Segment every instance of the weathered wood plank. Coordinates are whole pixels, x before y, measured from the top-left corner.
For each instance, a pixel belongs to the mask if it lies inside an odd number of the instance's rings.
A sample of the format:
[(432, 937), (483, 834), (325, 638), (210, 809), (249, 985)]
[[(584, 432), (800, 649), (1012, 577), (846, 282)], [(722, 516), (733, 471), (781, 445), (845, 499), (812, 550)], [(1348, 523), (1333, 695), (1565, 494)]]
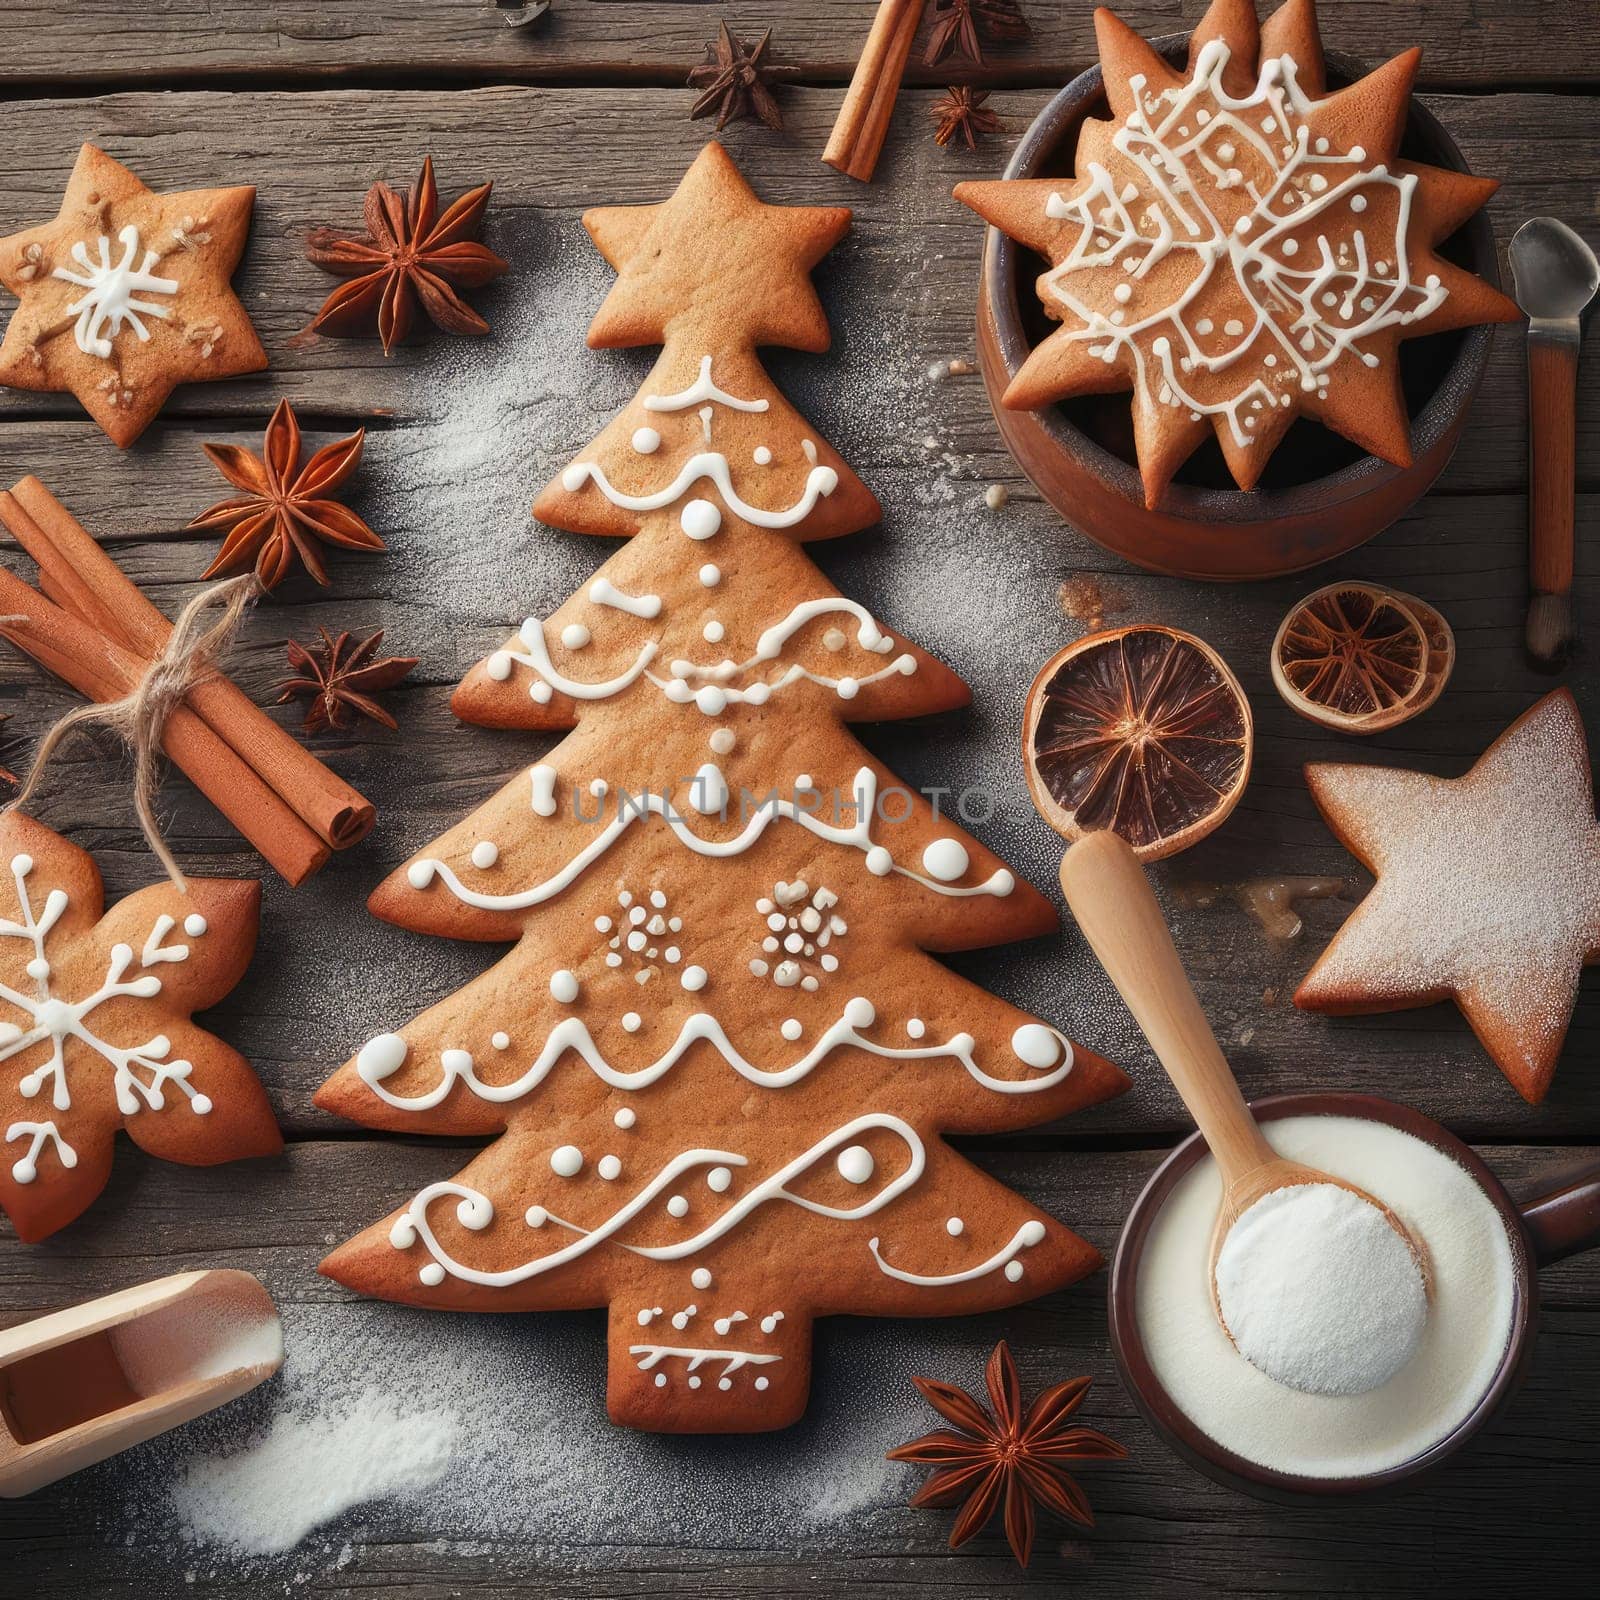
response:
[[(1600, 1255), (1547, 1270), (1543, 1327), (1529, 1380), (1507, 1414), (1470, 1452), (1398, 1505), (1352, 1505), (1339, 1514), (1262, 1506), (1220, 1490), (1178, 1463), (1139, 1419), (1104, 1354), (1104, 1275), (1008, 1314), (930, 1323), (831, 1323), (820, 1329), (813, 1419), (756, 1451), (733, 1440), (650, 1440), (664, 1483), (697, 1485), (694, 1497), (619, 1507), (612, 1496), (586, 1501), (610, 1437), (598, 1404), (603, 1329), (597, 1316), (448, 1319), (459, 1361), (469, 1360), (497, 1421), (471, 1442), (475, 1460), (448, 1495), (353, 1513), (280, 1562), (242, 1564), (212, 1550), (183, 1550), (164, 1504), (164, 1476), (195, 1447), (183, 1434), (0, 1509), (0, 1548), (16, 1592), (64, 1600), (130, 1581), (183, 1593), (185, 1568), (209, 1595), (275, 1592), (280, 1585), (322, 1593), (614, 1596), (628, 1593), (903, 1596), (909, 1583), (934, 1594), (1080, 1591), (1143, 1595), (1208, 1592), (1251, 1595), (1424, 1594), (1452, 1581), (1462, 1593), (1497, 1593), (1535, 1562), (1544, 1592), (1578, 1594), (1587, 1578), (1587, 1496), (1596, 1464)], [(249, 1214), (237, 1206), (238, 1173), (120, 1165), (107, 1197), (70, 1236), (0, 1260), (0, 1318), (11, 1319), (158, 1272), (226, 1259), (261, 1274), (285, 1312), (289, 1359), (334, 1393), (376, 1382), (417, 1410), (460, 1393), (430, 1377), (439, 1362), (436, 1318), (348, 1298), (312, 1271), (326, 1239), (373, 1218), (421, 1184), (451, 1173), (462, 1152), (399, 1141), (297, 1145), (284, 1159), (251, 1168)], [(1048, 1524), (1027, 1575), (1011, 1568), (1000, 1540), (987, 1536), (959, 1558), (942, 1550), (949, 1519), (903, 1506), (917, 1473), (867, 1474), (876, 1452), (931, 1423), (909, 1394), (912, 1371), (977, 1383), (986, 1349), (1002, 1333), (1014, 1344), (1029, 1390), (1073, 1372), (1097, 1377), (1084, 1417), (1130, 1445), (1130, 1463), (1084, 1475), (1098, 1515), (1094, 1534), (1070, 1538)], [(979, 1156), (984, 1165), (1108, 1249), (1157, 1152)], [(274, 1409), (272, 1388), (192, 1430), (206, 1452), (237, 1448)], [(1579, 1152), (1498, 1146), (1483, 1153), (1508, 1182), (1525, 1190)], [(820, 1472), (844, 1503), (822, 1518), (790, 1497)], [(485, 1496), (535, 1482), (539, 1490), (515, 1513)], [(138, 1508), (133, 1521), (103, 1518), (108, 1504)]]
[[(0, 104), (0, 233), (53, 214), (80, 139), (94, 138), (160, 188), (248, 180), (260, 188), (252, 242), (237, 283), (274, 363), (270, 373), (177, 391), (166, 416), (262, 418), (280, 394), (317, 415), (407, 418), (458, 404), (457, 391), (496, 360), (523, 359), (534, 427), (543, 400), (559, 393), (569, 403), (592, 383), (622, 394), (641, 357), (585, 352), (581, 335), (610, 278), (577, 224), (577, 212), (596, 201), (658, 201), (705, 140), (666, 93), (503, 88), (469, 93), (173, 94)], [(982, 229), (948, 194), (958, 178), (992, 171), (1046, 96), (1024, 92), (996, 97), (1005, 120), (1005, 142), (976, 153), (940, 151), (927, 135), (928, 93), (909, 94), (874, 186), (856, 185), (796, 152), (822, 143), (839, 98), (835, 91), (796, 91), (791, 144), (773, 144), (732, 129), (729, 142), (757, 188), (774, 202), (853, 205), (855, 230), (820, 271), (841, 354), (870, 350), (859, 407), (930, 404), (922, 377), (933, 360), (968, 352)], [(316, 223), (356, 224), (364, 186), (380, 175), (405, 183), (430, 149), (447, 195), (483, 177), (495, 180), (488, 239), (514, 262), (515, 274), (476, 296), (497, 329), (496, 351), (436, 336), (385, 358), (374, 340), (295, 342), (334, 282), (302, 260), (303, 236)], [(1502, 244), (1525, 216), (1546, 212), (1581, 218), (1593, 209), (1590, 188), (1578, 174), (1600, 167), (1600, 125), (1581, 96), (1499, 95), (1434, 101), (1476, 170), (1505, 179), (1490, 208)], [(1444, 492), (1518, 491), (1526, 479), (1525, 380), (1520, 338), (1503, 329), (1465, 438), (1440, 487)], [(1003, 456), (980, 389), (974, 383), (941, 394), (941, 438), (985, 475), (999, 475)], [(1579, 475), (1591, 487), (1600, 450), (1600, 366), (1585, 363), (1579, 414)], [(0, 420), (82, 417), (70, 397), (0, 391)], [(831, 360), (805, 358), (789, 365), (829, 381)], [(534, 438), (565, 449), (570, 429), (547, 425)], [(111, 462), (115, 455), (87, 429), (91, 460)], [(171, 422), (158, 421), (134, 453), (142, 457)], [(48, 143), (36, 135), (41, 115), (53, 130)]]
[[(732, 0), (716, 7), (663, 0), (555, 0), (553, 12), (524, 30), (505, 28), (485, 0), (377, 0), (358, 6), (292, 0), (266, 7), (243, 0), (112, 0), (95, 6), (18, 0), (0, 15), (0, 75), (16, 89), (126, 82), (134, 74), (180, 84), (199, 79), (235, 84), (431, 78), (460, 83), (499, 81), (679, 84), (702, 55), (721, 15), (745, 37), (774, 28), (774, 58), (814, 82), (844, 83), (853, 69), (872, 16), (872, 0)], [(1598, 76), (1580, 14), (1554, 0), (1505, 7), (1474, 0), (1323, 0), (1323, 33), (1329, 48), (1377, 63), (1416, 43), (1424, 46), (1423, 81), (1432, 86), (1595, 82)], [(981, 83), (1058, 85), (1094, 60), (1092, 7), (1035, 0), (1025, 8), (1034, 36), (1026, 44), (988, 47), (986, 65), (972, 73)], [(1123, 0), (1114, 8), (1129, 25), (1151, 37), (1189, 29), (1204, 9), (1204, 0)], [(917, 48), (907, 76), (914, 83), (942, 83), (969, 70), (958, 60), (927, 68)]]

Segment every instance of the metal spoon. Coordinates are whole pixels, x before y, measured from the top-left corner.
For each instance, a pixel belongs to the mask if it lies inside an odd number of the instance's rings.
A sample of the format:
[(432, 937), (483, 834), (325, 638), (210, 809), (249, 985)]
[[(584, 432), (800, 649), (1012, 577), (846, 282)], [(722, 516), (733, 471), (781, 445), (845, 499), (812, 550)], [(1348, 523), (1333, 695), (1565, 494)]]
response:
[(1562, 665), (1571, 650), (1573, 631), (1571, 600), (1574, 548), (1576, 383), (1583, 317), (1600, 288), (1600, 263), (1584, 240), (1557, 218), (1541, 217), (1525, 222), (1512, 239), (1509, 252), (1517, 301), (1528, 316), (1530, 503), (1529, 511), (1531, 600), (1527, 617), (1526, 650), (1536, 665), (1552, 671)]

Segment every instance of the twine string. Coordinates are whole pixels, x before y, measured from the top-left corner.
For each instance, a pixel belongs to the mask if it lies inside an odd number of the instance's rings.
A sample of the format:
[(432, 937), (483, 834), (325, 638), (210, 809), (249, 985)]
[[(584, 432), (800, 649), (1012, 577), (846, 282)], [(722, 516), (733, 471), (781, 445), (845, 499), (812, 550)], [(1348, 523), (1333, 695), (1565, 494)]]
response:
[[(50, 761), (76, 728), (91, 726), (109, 727), (127, 743), (134, 759), (134, 807), (144, 837), (180, 893), (187, 890), (186, 878), (165, 842), (153, 807), (158, 787), (158, 758), (166, 724), (193, 686), (210, 677), (237, 636), (247, 610), (261, 591), (254, 573), (249, 573), (214, 584), (194, 597), (177, 617), (166, 645), (131, 692), (116, 701), (80, 706), (62, 716), (44, 735), (24, 783), (4, 811), (21, 808), (36, 789)], [(220, 605), (221, 615), (207, 626), (204, 614)], [(13, 626), (27, 619), (6, 617), (0, 624)]]

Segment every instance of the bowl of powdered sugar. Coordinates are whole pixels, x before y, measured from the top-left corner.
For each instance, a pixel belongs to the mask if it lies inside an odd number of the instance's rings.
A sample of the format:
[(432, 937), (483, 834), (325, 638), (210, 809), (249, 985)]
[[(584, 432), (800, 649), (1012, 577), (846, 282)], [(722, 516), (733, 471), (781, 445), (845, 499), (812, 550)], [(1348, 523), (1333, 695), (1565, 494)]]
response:
[[(1443, 1128), (1413, 1109), (1374, 1097), (1329, 1094), (1274, 1096), (1251, 1109), (1277, 1153), (1363, 1189), (1389, 1207), (1427, 1254), (1430, 1292), (1425, 1299), (1409, 1250), (1371, 1207), (1335, 1184), (1312, 1184), (1270, 1193), (1235, 1223), (1216, 1265), (1217, 1302), (1212, 1302), (1208, 1244), (1223, 1186), (1216, 1166), (1198, 1133), (1180, 1145), (1153, 1175), (1129, 1215), (1114, 1261), (1110, 1299), (1111, 1338), (1123, 1377), (1144, 1416), (1181, 1456), (1217, 1481), (1263, 1498), (1300, 1500), (1378, 1491), (1411, 1479), (1449, 1456), (1490, 1420), (1516, 1386), (1532, 1348), (1539, 1264), (1600, 1243), (1600, 1163), (1562, 1182), (1553, 1192), (1519, 1207), (1477, 1155)], [(1385, 1305), (1384, 1316), (1355, 1315), (1376, 1299)]]

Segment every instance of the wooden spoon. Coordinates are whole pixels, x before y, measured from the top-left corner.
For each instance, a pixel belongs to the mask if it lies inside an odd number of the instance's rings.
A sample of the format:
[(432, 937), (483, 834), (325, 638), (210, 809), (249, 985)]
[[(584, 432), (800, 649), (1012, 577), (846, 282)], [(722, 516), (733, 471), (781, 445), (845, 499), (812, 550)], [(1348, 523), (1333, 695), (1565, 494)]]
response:
[(1129, 845), (1113, 832), (1089, 833), (1065, 852), (1059, 876), (1068, 904), (1090, 945), (1164, 1067), (1213, 1154), (1222, 1177), (1223, 1192), (1211, 1241), (1208, 1281), (1217, 1318), (1227, 1332), (1216, 1287), (1216, 1263), (1229, 1230), (1244, 1212), (1270, 1192), (1304, 1184), (1328, 1184), (1349, 1191), (1376, 1208), (1411, 1250), (1431, 1299), (1432, 1277), (1427, 1252), (1388, 1206), (1353, 1183), (1280, 1156), (1264, 1138), (1243, 1098), (1183, 968), (1145, 874)]

